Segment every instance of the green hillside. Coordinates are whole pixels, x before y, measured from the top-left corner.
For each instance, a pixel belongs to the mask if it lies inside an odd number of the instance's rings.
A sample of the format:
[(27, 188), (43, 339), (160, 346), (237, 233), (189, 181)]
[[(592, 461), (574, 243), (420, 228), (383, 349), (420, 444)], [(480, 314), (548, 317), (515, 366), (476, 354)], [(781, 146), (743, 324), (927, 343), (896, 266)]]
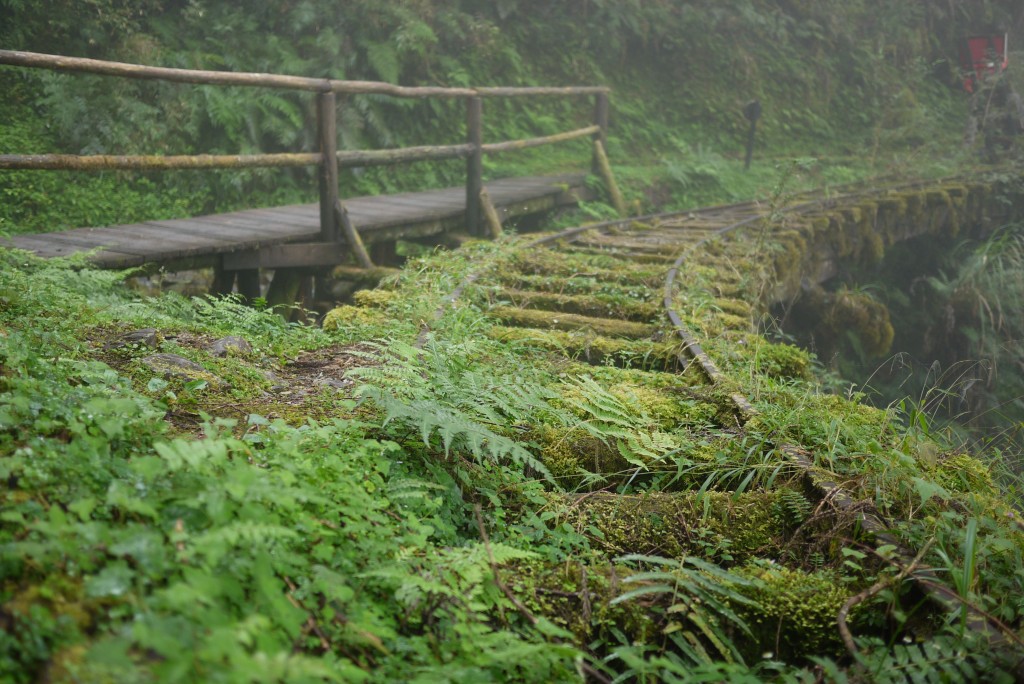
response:
[[(125, 282), (136, 273), (96, 271), (83, 259), (45, 261), (5, 247), (0, 255), (0, 682), (1020, 682), (1024, 645), (1020, 309), (1024, 299), (1020, 141), (996, 137), (991, 124), (964, 145), (970, 103), (955, 61), (964, 35), (998, 30), (1024, 36), (1024, 12), (1016, 1), (582, 0), (276, 0), (247, 4), (200, 0), (0, 0), (0, 47), (155, 65), (452, 86), (609, 85), (612, 89), (610, 157), (635, 215), (751, 199), (769, 211), (736, 239), (700, 241), (665, 296), (721, 372), (676, 363), (679, 344), (661, 309), (665, 273), (682, 242), (640, 242), (660, 230), (653, 220), (616, 226), (609, 236), (635, 242), (632, 260), (586, 248), (536, 249), (512, 224), (504, 237), (447, 251), (408, 247), (405, 267), (323, 315), (239, 299), (138, 292)], [(280, 91), (184, 86), (0, 67), (0, 153), (250, 153), (315, 150), (313, 99)], [(35, 232), (316, 200), (316, 178), (304, 169), (151, 173), (0, 172), (0, 233)], [(351, 96), (339, 110), (339, 143), (348, 150), (462, 142), (466, 117), (460, 103)], [(591, 121), (590, 103), (543, 99), (488, 108), (485, 139), (495, 141), (547, 134)], [(463, 184), (465, 165), (456, 161), (344, 172), (342, 196)], [(489, 160), (487, 177), (584, 168), (591, 148), (579, 142)], [(824, 286), (802, 281), (795, 265), (836, 224), (852, 265)], [(907, 379), (878, 370), (897, 351), (938, 369), (973, 361), (989, 375)], [(808, 187), (829, 197), (856, 180), (882, 190), (803, 218), (791, 213)], [(598, 200), (553, 217), (543, 231), (614, 215)], [(762, 107), (753, 166), (744, 171), (745, 105), (756, 98)], [(928, 223), (921, 239), (896, 245), (881, 215)], [(884, 188), (908, 178), (954, 177), (886, 196)], [(1024, 92), (1024, 57), (1013, 52), (1008, 80)], [(1001, 223), (976, 232), (965, 224), (988, 217)], [(765, 295), (785, 285), (795, 294), (780, 302)]]

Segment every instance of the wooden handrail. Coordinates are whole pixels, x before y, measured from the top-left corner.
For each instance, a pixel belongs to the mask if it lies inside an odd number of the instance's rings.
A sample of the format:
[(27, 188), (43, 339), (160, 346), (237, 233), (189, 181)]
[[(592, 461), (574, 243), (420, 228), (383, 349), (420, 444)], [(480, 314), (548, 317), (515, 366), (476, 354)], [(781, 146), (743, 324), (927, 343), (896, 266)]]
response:
[(322, 159), (320, 153), (279, 153), (273, 154), (238, 155), (94, 155), (38, 154), (27, 155), (9, 154), (0, 155), (0, 170), (161, 170), (184, 169), (222, 169), (268, 167), (297, 167), (318, 165)]
[(10, 50), (0, 50), (0, 64), (63, 71), (79, 72), (139, 79), (162, 80), (171, 82), (212, 85), (260, 87), (343, 94), (378, 94), (409, 98), (442, 97), (466, 98), (473, 97), (510, 97), (544, 95), (590, 95), (609, 92), (610, 88), (598, 86), (574, 87), (501, 87), (459, 88), (426, 86), (412, 87), (372, 81), (353, 81), (263, 73), (216, 71), (147, 66), (129, 63)]
[[(606, 141), (609, 88), (598, 86), (566, 87), (482, 87), (478, 88), (410, 87), (371, 81), (351, 81), (262, 73), (248, 73), (172, 68), (0, 49), (0, 65), (205, 85), (263, 87), (313, 92), (317, 94), (318, 152), (241, 155), (134, 155), (0, 154), (0, 170), (106, 170), (233, 169), (237, 168), (320, 166), (318, 177), (322, 241), (337, 241), (341, 230), (336, 221), (338, 168), (457, 158), (466, 159), (466, 219), (472, 233), (479, 227), (483, 155), (530, 148), (590, 136), (596, 141)], [(336, 146), (336, 94), (376, 94), (407, 98), (465, 98), (467, 110), (467, 141), (462, 145), (427, 146), (382, 150), (337, 151)], [(482, 99), (491, 97), (550, 96), (595, 96), (595, 125), (561, 133), (529, 139), (484, 144), (482, 134)]]
[[(273, 154), (235, 155), (74, 155), (61, 154), (0, 155), (0, 170), (157, 170), (228, 169), (266, 167), (297, 167), (318, 165), (321, 161), (320, 153), (277, 153)], [(341, 150), (336, 152), (339, 168), (386, 165), (422, 161), (467, 158), (474, 152), (474, 145), (467, 143), (458, 145), (424, 146), (378, 150)], [(525, 149), (577, 139), (600, 132), (600, 126), (593, 125), (571, 131), (534, 138), (482, 144), (481, 150), (484, 155)]]
[(484, 154), (491, 154), (509, 151), (525, 149), (567, 141), (599, 133), (601, 126), (594, 125), (587, 127), (552, 135), (497, 143), (482, 144), (481, 149)]

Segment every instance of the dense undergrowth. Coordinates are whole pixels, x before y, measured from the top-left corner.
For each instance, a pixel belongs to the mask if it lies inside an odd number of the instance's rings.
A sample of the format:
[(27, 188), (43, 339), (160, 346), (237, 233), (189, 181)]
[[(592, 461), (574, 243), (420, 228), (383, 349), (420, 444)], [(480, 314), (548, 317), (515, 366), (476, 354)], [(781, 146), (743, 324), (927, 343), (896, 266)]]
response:
[[(547, 303), (627, 320), (608, 334), (645, 334), (663, 269), (541, 258), (509, 240), (412, 260), (399, 276), (328, 316), (323, 327), (294, 324), (230, 298), (140, 297), (121, 285), (122, 275), (0, 251), (0, 678), (13, 681), (906, 681), (1010, 681), (1021, 650), (1023, 537), (1015, 479), (992, 454), (945, 440), (922, 403), (871, 408), (860, 395), (831, 395), (815, 380), (824, 370), (806, 352), (755, 335), (752, 318), (765, 287), (764, 254), (781, 261), (793, 243), (758, 239), (710, 248), (674, 297), (730, 379), (726, 387), (709, 387), (693, 369), (668, 377), (677, 348), (657, 329), (654, 342), (512, 326), (510, 306), (574, 268), (580, 274)], [(773, 207), (798, 188), (779, 159), (816, 157), (798, 181), (812, 188), (894, 173), (944, 175), (974, 161), (976, 151), (959, 152), (965, 104), (948, 61), (962, 28), (1021, 22), (1006, 2), (477, 2), (390, 1), (265, 3), (246, 9), (201, 0), (35, 4), (0, 0), (1, 46), (166, 65), (451, 85), (606, 83), (613, 87), (612, 157), (635, 213), (757, 197)], [(0, 69), (0, 152), (170, 153), (310, 150), (312, 105), (302, 98), (260, 91), (185, 87), (21, 72)], [(158, 218), (314, 199), (310, 173), (252, 172), (158, 174), (0, 173), (0, 231), (20, 232)], [(345, 102), (338, 121), (343, 148), (461, 142), (463, 113), (455, 104), (400, 104), (370, 96)], [(1019, 296), (1017, 238), (974, 250), (969, 263), (996, 257), (1013, 290), (981, 269), (929, 280), (928, 287), (980, 318), (986, 344), (1017, 333), (1007, 313)], [(588, 105), (543, 102), (487, 110), (488, 141), (538, 135), (589, 122)], [(343, 195), (462, 183), (461, 164), (345, 174)], [(858, 532), (858, 513), (867, 509), (893, 525), (894, 542), (917, 551), (952, 597), (946, 611), (925, 603), (896, 543), (872, 544)], [(489, 177), (585, 166), (590, 149), (574, 146), (488, 161)], [(794, 447), (859, 502), (853, 514), (818, 496), (782, 448)], [(755, 97), (765, 106), (758, 155), (750, 172), (742, 171), (743, 103)], [(496, 274), (502, 289), (480, 288), (433, 316), (470, 268)], [(741, 426), (728, 400), (733, 389), (748, 395), (761, 414)], [(253, 349), (217, 356), (210, 343), (227, 335), (243, 337)], [(1000, 647), (970, 627), (979, 610), (992, 621)], [(559, 221), (608, 217), (608, 207), (596, 202)], [(841, 608), (856, 597), (848, 616), (853, 651), (835, 626)], [(153, 363), (162, 353), (199, 365), (181, 372)]]
[[(660, 375), (650, 350), (620, 346), (606, 365), (589, 366), (544, 349), (536, 333), (517, 342), (486, 308), (495, 292), (480, 288), (435, 320), (433, 313), (469, 269), (510, 277), (520, 268), (544, 275), (584, 266), (616, 274), (613, 260), (546, 258), (508, 244), (480, 244), (418, 261), (384, 288), (331, 315), (324, 328), (284, 323), (279, 316), (224, 300), (137, 297), (119, 285), (120, 276), (4, 252), (0, 280), (0, 431), (3, 479), (0, 669), (11, 681), (568, 681), (591, 680), (886, 681), (938, 672), (952, 682), (1011, 671), (1014, 657), (981, 641), (955, 609), (946, 618), (916, 598), (894, 546), (860, 542), (855, 520), (816, 500), (778, 450), (782, 441), (800, 445), (820, 469), (893, 522), (898, 541), (927, 552), (937, 583), (1000, 621), (1005, 639), (1018, 640), (1021, 532), (986, 463), (942, 445), (898, 415), (820, 392), (809, 379), (811, 359), (793, 347), (765, 343), (754, 334), (741, 294), (759, 275), (738, 270), (733, 294), (708, 294), (732, 285), (711, 272), (713, 259), (738, 259), (718, 250), (676, 296), (688, 303), (688, 319), (762, 414), (744, 427), (734, 422), (725, 389), (704, 386), (698, 374)], [(636, 307), (637, 284), (660, 269), (591, 280), (592, 295), (606, 307)], [(852, 661), (835, 628), (836, 614), (855, 594), (876, 587), (848, 616), (860, 654)], [(145, 365), (154, 353), (183, 355), (202, 367), (182, 375)], [(241, 333), (254, 349), (219, 358), (207, 350), (209, 339)], [(347, 382), (318, 384), (316, 379), (340, 365)], [(145, 325), (159, 333), (143, 342), (129, 333)], [(426, 330), (422, 350), (411, 345)]]

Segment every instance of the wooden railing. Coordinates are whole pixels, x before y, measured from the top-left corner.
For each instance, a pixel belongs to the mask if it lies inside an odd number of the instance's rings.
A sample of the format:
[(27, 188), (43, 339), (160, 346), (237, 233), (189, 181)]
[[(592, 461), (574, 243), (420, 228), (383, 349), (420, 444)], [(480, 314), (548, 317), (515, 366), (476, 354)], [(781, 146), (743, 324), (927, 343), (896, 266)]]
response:
[[(236, 155), (134, 155), (0, 154), (0, 169), (121, 170), (211, 169), (319, 166), (320, 237), (325, 243), (339, 240), (343, 228), (337, 210), (339, 201), (338, 168), (460, 158), (466, 159), (466, 223), (474, 234), (480, 227), (483, 155), (562, 142), (590, 136), (604, 149), (608, 129), (609, 89), (605, 87), (484, 87), (476, 88), (408, 87), (378, 82), (336, 80), (261, 73), (243, 73), (167, 68), (0, 49), (0, 64), (5, 65), (204, 85), (247, 86), (315, 92), (319, 152)], [(466, 101), (467, 140), (464, 144), (353, 151), (337, 149), (336, 115), (338, 94), (376, 94), (402, 98), (458, 98)], [(594, 96), (593, 125), (548, 136), (493, 143), (483, 143), (483, 98), (518, 98), (526, 96)]]

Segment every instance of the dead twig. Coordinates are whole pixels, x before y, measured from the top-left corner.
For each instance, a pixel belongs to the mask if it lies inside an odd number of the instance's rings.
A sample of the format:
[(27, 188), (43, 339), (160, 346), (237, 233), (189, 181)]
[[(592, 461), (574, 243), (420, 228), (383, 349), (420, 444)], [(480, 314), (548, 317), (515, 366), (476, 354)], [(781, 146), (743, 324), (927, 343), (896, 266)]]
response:
[(903, 568), (896, 576), (889, 578), (884, 578), (870, 587), (850, 598), (844, 604), (837, 615), (837, 625), (842, 639), (846, 648), (855, 661), (860, 654), (847, 623), (847, 619), (850, 611), (853, 607), (874, 596), (890, 586), (899, 582), (914, 572), (934, 542), (930, 540), (918, 553), (910, 564)]

